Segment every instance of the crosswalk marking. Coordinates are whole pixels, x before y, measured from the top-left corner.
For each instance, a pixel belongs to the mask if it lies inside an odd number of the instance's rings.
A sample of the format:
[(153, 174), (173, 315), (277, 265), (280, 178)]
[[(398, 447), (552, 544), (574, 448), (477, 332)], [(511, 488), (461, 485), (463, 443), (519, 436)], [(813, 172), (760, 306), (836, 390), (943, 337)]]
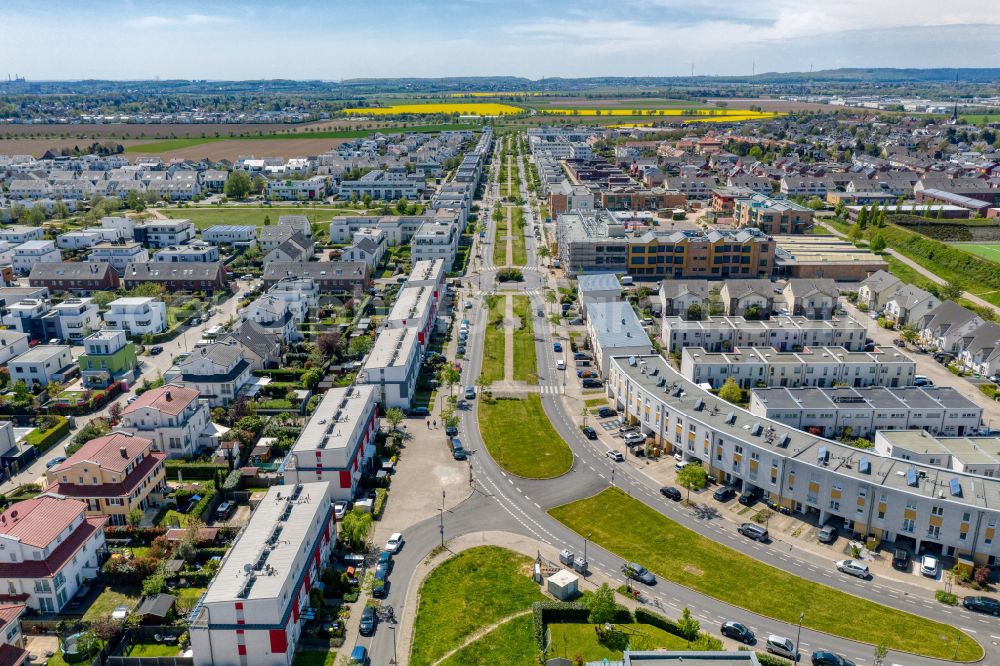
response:
[(539, 385), (539, 392), (543, 394), (556, 395), (563, 394), (564, 390), (562, 385)]

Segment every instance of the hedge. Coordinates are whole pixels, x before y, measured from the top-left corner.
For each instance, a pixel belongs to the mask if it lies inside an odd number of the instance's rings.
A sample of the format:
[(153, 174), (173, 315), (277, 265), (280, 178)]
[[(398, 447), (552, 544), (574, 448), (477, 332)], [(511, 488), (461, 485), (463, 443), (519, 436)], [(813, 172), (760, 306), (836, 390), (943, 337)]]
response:
[(67, 418), (59, 415), (50, 415), (49, 418), (53, 418), (58, 420), (58, 424), (44, 431), (35, 430), (24, 439), (26, 443), (36, 448), (39, 455), (46, 451), (57, 443), (63, 438), (69, 434), (70, 430), (69, 422)]
[(208, 462), (175, 460), (167, 459), (164, 464), (165, 468), (166, 478), (172, 480), (178, 480), (178, 472), (182, 473), (184, 480), (213, 480), (218, 470), (223, 470), (228, 474), (229, 470), (227, 465)]
[(189, 514), (197, 517), (198, 519), (203, 520), (206, 513), (211, 509), (216, 498), (216, 491), (214, 487), (204, 489), (204, 493), (201, 499), (189, 513)]
[[(757, 651), (756, 654), (757, 659), (761, 666), (788, 666), (791, 661), (773, 655), (770, 653), (761, 652)], [(740, 648), (741, 650), (745, 650), (747, 648)]]
[(378, 488), (376, 491), (376, 497), (373, 506), (373, 518), (377, 520), (381, 519), (386, 503), (388, 493), (385, 488)]
[[(535, 602), (532, 607), (535, 639), (539, 650), (544, 649), (545, 628), (548, 624), (571, 623), (583, 624), (588, 622), (590, 611), (583, 602), (566, 602), (546, 601), (544, 602)], [(616, 606), (616, 613), (611, 622), (618, 624), (629, 623), (633, 621), (633, 616), (627, 609), (621, 606)]]

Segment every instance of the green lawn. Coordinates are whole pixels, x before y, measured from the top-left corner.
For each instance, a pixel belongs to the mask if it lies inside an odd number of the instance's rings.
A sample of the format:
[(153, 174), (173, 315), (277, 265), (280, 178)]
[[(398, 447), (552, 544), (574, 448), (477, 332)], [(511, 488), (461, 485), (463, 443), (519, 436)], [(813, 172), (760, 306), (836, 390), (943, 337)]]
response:
[(480, 430), (489, 453), (498, 464), (510, 473), (529, 478), (551, 478), (564, 474), (572, 468), (573, 455), (568, 445), (555, 430), (544, 411), (539, 394), (530, 394), (524, 398), (514, 399), (481, 400), (479, 404), (478, 415)]
[(173, 219), (189, 219), (199, 231), (218, 224), (229, 225), (246, 225), (263, 226), (266, 217), (270, 219), (271, 225), (277, 225), (279, 218), (284, 215), (305, 215), (311, 222), (314, 234), (321, 228), (325, 230), (334, 217), (360, 214), (361, 210), (327, 206), (268, 206), (264, 207), (247, 205), (248, 206), (214, 206), (160, 209), (161, 213)]
[(533, 636), (533, 617), (529, 614), (506, 622), (460, 650), (442, 662), (440, 666), (496, 666), (502, 664), (533, 664), (537, 652)]
[(608, 401), (606, 397), (587, 399), (584, 402), (587, 408), (604, 406), (607, 405)]
[(1000, 263), (1000, 243), (977, 244), (971, 243), (952, 243), (951, 245), (958, 249), (995, 262)]
[[(467, 550), (446, 561), (434, 570), (421, 585), (410, 660), (411, 666), (424, 666), (432, 663), (478, 630), (517, 612), (530, 609), (532, 603), (544, 599), (537, 585), (530, 579), (527, 569), (531, 562), (529, 558), (502, 548), (487, 546)], [(530, 615), (527, 622), (530, 630), (531, 622)], [(494, 662), (499, 663), (526, 663), (522, 662)]]
[(336, 653), (332, 652), (308, 651), (302, 651), (295, 654), (293, 666), (333, 666)]
[(530, 298), (524, 295), (514, 295), (513, 300), (513, 309), (515, 317), (520, 318), (522, 326), (513, 331), (513, 380), (533, 384), (537, 383), (536, 364), (536, 348)]
[(481, 375), (486, 383), (504, 380), (505, 337), (503, 325), (507, 297), (493, 296), (490, 300), (485, 334)]
[(110, 616), (115, 607), (119, 605), (126, 605), (131, 608), (135, 608), (141, 596), (141, 589), (136, 586), (107, 586), (93, 602), (83, 615), (83, 621), (89, 621), (97, 618)]
[[(583, 656), (583, 662), (607, 660), (621, 660), (626, 645), (603, 645), (598, 642), (594, 624), (550, 623), (548, 627), (551, 639), (549, 652), (551, 656), (564, 657), (572, 660), (577, 655)], [(626, 639), (630, 634), (629, 630), (637, 632), (647, 637), (635, 639), (636, 643), (647, 639), (648, 649), (689, 650), (687, 641), (656, 627), (644, 624), (629, 623), (615, 626), (622, 628)]]
[(496, 266), (502, 266), (506, 265), (507, 259), (507, 242), (504, 238), (508, 232), (508, 208), (504, 208), (505, 214), (504, 218), (496, 223), (496, 233), (494, 241), (493, 256), (493, 264)]
[(512, 233), (513, 237), (512, 258), (512, 265), (517, 266), (524, 266), (527, 262), (524, 229), (525, 224), (523, 210), (518, 206), (513, 208), (512, 217)]
[(983, 649), (972, 637), (952, 627), (880, 605), (817, 583), (813, 583), (765, 564), (687, 529), (615, 488), (606, 490), (596, 496), (551, 509), (551, 515), (579, 533), (593, 533), (592, 540), (625, 559), (642, 563), (658, 575), (724, 601), (785, 622), (797, 623), (800, 612), (804, 613), (804, 626), (870, 644), (885, 642), (889, 648), (944, 659), (952, 659), (957, 649), (959, 661), (972, 661), (982, 658)]
[(133, 657), (160, 657), (177, 656), (181, 653), (178, 644), (169, 645), (164, 643), (136, 643), (129, 649), (128, 656)]

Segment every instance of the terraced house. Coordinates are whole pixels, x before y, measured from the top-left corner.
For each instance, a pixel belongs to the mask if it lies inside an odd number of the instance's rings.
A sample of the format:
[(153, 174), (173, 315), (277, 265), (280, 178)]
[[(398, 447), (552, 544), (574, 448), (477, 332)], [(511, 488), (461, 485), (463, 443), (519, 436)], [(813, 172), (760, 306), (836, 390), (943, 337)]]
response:
[(47, 492), (86, 502), (88, 515), (106, 516), (110, 525), (127, 525), (129, 511), (143, 510), (160, 502), (167, 491), (164, 468), (165, 453), (153, 450), (151, 439), (122, 432), (114, 432), (108, 435), (90, 440), (66, 460), (46, 472)]

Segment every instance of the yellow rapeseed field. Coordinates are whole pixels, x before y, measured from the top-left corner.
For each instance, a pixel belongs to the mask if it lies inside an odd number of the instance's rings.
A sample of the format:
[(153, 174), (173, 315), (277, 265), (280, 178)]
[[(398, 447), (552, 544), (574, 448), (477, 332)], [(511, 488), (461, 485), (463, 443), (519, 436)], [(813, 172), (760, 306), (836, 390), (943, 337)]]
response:
[(470, 116), (497, 116), (515, 114), (522, 112), (521, 108), (509, 105), (496, 103), (471, 103), (450, 102), (446, 103), (410, 104), (401, 104), (383, 107), (373, 107), (349, 108), (344, 110), (347, 115), (365, 115), (378, 116), (412, 114), (420, 115), (443, 114), (456, 114)]

